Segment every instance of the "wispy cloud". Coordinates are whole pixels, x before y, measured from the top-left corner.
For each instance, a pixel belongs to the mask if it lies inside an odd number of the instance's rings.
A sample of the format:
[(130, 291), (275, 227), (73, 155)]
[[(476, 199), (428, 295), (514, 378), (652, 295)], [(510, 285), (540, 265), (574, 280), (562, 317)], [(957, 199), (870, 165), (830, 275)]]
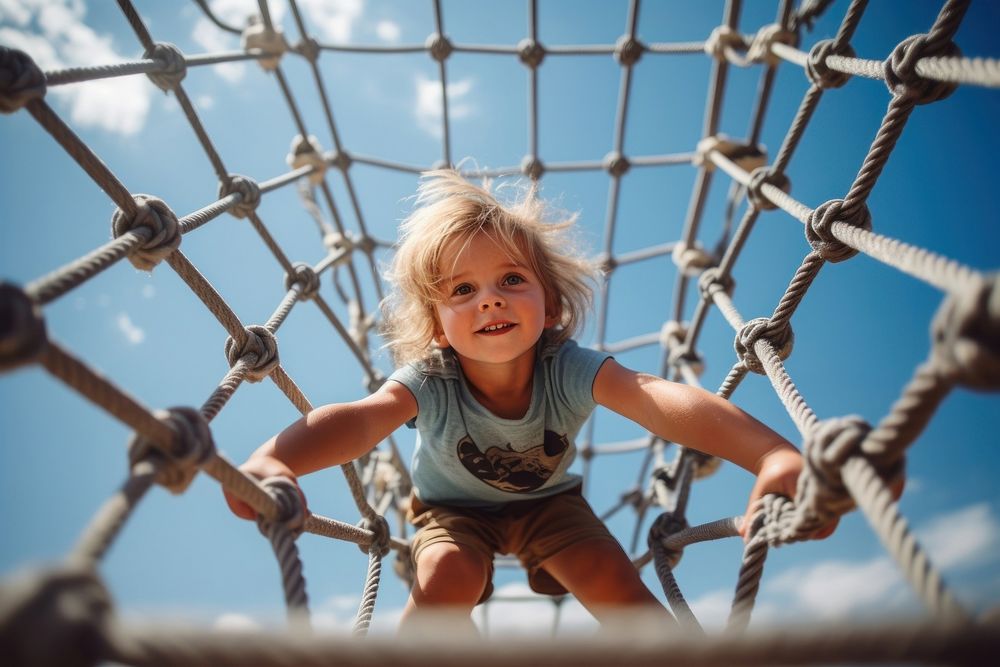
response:
[(309, 29), (316, 32), (320, 40), (331, 40), (335, 42), (346, 42), (350, 41), (356, 22), (361, 18), (363, 10), (363, 4), (361, 0), (299, 0), (299, 4), (306, 16)]
[(251, 617), (245, 614), (234, 612), (228, 612), (218, 616), (212, 624), (214, 629), (218, 630), (233, 631), (253, 631), (261, 629), (261, 624)]
[[(431, 80), (422, 75), (418, 75), (415, 80), (416, 88), (416, 103), (414, 107), (414, 111), (418, 125), (421, 129), (436, 138), (440, 138), (443, 133), (442, 123), (443, 113), (440, 82), (436, 80)], [(473, 108), (467, 97), (473, 89), (473, 79), (467, 78), (447, 84), (447, 94), (449, 102), (449, 119), (453, 121), (462, 119), (471, 115)]]
[[(112, 64), (127, 60), (114, 49), (110, 35), (100, 35), (84, 23), (86, 8), (83, 2), (67, 0), (34, 0), (27, 2), (0, 0), (0, 42), (28, 53), (43, 70), (61, 69), (75, 66)], [(144, 76), (126, 76), (83, 83), (50, 87), (47, 94), (54, 97), (68, 109), (71, 123), (79, 127), (93, 127), (128, 137), (142, 130), (149, 112), (151, 97), (155, 89)]]
[(947, 569), (967, 567), (981, 563), (992, 555), (995, 557), (1000, 540), (1000, 523), (987, 503), (980, 503), (933, 519), (917, 532), (919, 540), (926, 548), (936, 566)]
[[(887, 555), (861, 561), (828, 560), (790, 569), (771, 579), (765, 575), (754, 613), (754, 622), (761, 625), (807, 620), (818, 621), (857, 620), (866, 616), (907, 614), (920, 607), (918, 600), (901, 574), (898, 565)], [(997, 562), (997, 547), (1000, 542), (1000, 521), (987, 504), (981, 503), (933, 517), (914, 532), (937, 569), (952, 571), (981, 565), (992, 559)], [(724, 626), (732, 599), (732, 591), (714, 591), (691, 602), (692, 609), (706, 627), (719, 628)]]
[(387, 20), (382, 20), (377, 23), (375, 27), (376, 35), (381, 39), (387, 42), (394, 43), (398, 42), (401, 36), (401, 28), (397, 23)]
[(115, 322), (118, 329), (123, 335), (128, 343), (135, 345), (141, 344), (145, 338), (145, 331), (133, 323), (127, 313), (121, 312), (116, 317)]

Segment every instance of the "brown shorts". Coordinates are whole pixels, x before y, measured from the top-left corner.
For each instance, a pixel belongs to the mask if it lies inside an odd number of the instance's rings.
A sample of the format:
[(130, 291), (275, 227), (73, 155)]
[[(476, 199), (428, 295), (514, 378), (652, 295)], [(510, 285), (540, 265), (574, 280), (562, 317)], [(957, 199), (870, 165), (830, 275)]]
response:
[(430, 544), (442, 542), (468, 547), (482, 553), (488, 564), (488, 582), (479, 601), (486, 601), (493, 592), (493, 558), (495, 553), (516, 555), (527, 571), (529, 587), (539, 594), (560, 595), (568, 592), (541, 566), (547, 559), (573, 544), (590, 539), (604, 539), (616, 541), (582, 496), (580, 486), (543, 499), (510, 502), (496, 510), (425, 505), (412, 495), (407, 518), (418, 529), (411, 543), (411, 557), (415, 565), (422, 550)]

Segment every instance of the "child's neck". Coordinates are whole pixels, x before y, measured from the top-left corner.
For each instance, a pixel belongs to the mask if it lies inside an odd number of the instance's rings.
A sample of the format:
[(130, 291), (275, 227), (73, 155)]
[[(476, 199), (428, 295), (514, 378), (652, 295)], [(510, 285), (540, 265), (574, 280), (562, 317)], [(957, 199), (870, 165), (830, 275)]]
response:
[(504, 364), (490, 364), (458, 358), (466, 383), (472, 394), (481, 405), (498, 417), (506, 419), (522, 419), (530, 407), (533, 392), (535, 359), (536, 351), (532, 348), (520, 357)]

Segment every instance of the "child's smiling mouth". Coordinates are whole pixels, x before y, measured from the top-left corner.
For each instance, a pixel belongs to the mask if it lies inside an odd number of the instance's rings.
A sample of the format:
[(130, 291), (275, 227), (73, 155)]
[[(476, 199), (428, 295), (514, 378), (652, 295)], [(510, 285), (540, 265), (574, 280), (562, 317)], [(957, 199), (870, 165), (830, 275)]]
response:
[(496, 322), (486, 326), (476, 332), (478, 334), (493, 335), (497, 335), (505, 333), (511, 330), (517, 324), (510, 322)]

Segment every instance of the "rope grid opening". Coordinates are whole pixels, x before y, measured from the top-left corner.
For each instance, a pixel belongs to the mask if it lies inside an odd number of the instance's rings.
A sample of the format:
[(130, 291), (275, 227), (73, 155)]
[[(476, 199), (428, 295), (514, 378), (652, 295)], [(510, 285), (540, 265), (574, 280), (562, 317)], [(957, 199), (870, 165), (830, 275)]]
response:
[[(118, 0), (119, 7), (143, 52), (140, 60), (43, 72), (29, 53), (0, 45), (0, 111), (31, 116), (113, 202), (112, 240), (26, 284), (0, 283), (0, 371), (36, 365), (135, 432), (128, 445), (128, 478), (97, 512), (62, 564), (4, 582), (0, 616), (0, 649), (28, 664), (93, 664), (107, 660), (129, 664), (317, 664), (337, 654), (350, 661), (448, 664), (541, 656), (553, 664), (598, 664), (621, 655), (621, 645), (580, 642), (578, 650), (557, 652), (531, 641), (490, 656), (462, 644), (443, 663), (436, 654), (371, 641), (370, 648), (309, 634), (309, 603), (296, 538), (305, 532), (354, 543), (368, 556), (368, 569), (352, 632), (363, 637), (372, 621), (384, 558), (393, 551), (395, 572), (410, 582), (405, 507), (411, 485), (401, 449), (392, 436), (368, 457), (340, 467), (360, 518), (332, 518), (309, 510), (286, 479), (251, 479), (217, 451), (211, 425), (244, 383), (272, 382), (302, 415), (313, 405), (281, 363), (277, 335), (293, 310), (314, 306), (358, 364), (366, 390), (375, 391), (385, 379), (377, 364), (377, 301), (383, 297), (378, 260), (393, 241), (373, 235), (352, 171), (359, 166), (408, 175), (455, 163), (449, 62), (456, 53), (514, 59), (527, 70), (527, 149), (519, 164), (490, 168), (458, 166), (468, 179), (521, 177), (536, 181), (557, 173), (606, 172), (609, 185), (600, 256), (605, 271), (593, 320), (593, 346), (617, 355), (658, 344), (662, 376), (699, 386), (704, 360), (698, 344), (711, 313), (719, 313), (734, 333), (735, 361), (716, 392), (727, 399), (752, 374), (765, 376), (800, 434), (806, 464), (795, 499), (769, 496), (762, 502), (744, 549), (725, 636), (708, 643), (673, 574), (687, 545), (737, 535), (738, 517), (691, 526), (686, 517), (693, 482), (716, 472), (718, 461), (650, 435), (624, 442), (600, 443), (593, 417), (580, 437), (584, 485), (588, 485), (596, 457), (640, 452), (637, 482), (600, 516), (605, 521), (628, 509), (636, 514), (628, 550), (638, 568), (653, 567), (686, 637), (631, 648), (629, 657), (640, 664), (668, 656), (690, 663), (841, 660), (969, 660), (999, 647), (994, 628), (959, 605), (898, 511), (890, 489), (902, 479), (906, 453), (953, 389), (1000, 390), (1000, 277), (882, 233), (867, 203), (912, 113), (945, 99), (959, 86), (1000, 87), (998, 60), (964, 55), (953, 41), (970, 2), (947, 0), (926, 32), (905, 39), (881, 61), (859, 57), (850, 45), (868, 3), (852, 0), (835, 36), (800, 50), (807, 29), (832, 3), (778, 1), (775, 22), (747, 35), (740, 32), (741, 2), (729, 0), (719, 26), (699, 42), (645, 43), (639, 40), (640, 1), (629, 1), (624, 33), (614, 44), (571, 46), (540, 42), (536, 0), (528, 1), (528, 35), (515, 45), (462, 44), (448, 39), (440, 0), (433, 2), (434, 31), (422, 45), (364, 46), (319, 41), (294, 0), (287, 0), (298, 35), (285, 35), (275, 24), (265, 0), (244, 30), (224, 22), (204, 0), (196, 0), (199, 10), (222, 30), (240, 35), (244, 51), (192, 55), (156, 38), (130, 0)], [(156, 483), (180, 495), (202, 471), (252, 506), (279, 563), (290, 632), (236, 638), (220, 633), (168, 633), (120, 623), (98, 568), (138, 504)], [(854, 415), (818, 416), (784, 364), (793, 351), (792, 320), (823, 267), (860, 254), (943, 292), (927, 357), (902, 387), (892, 408), (874, 425)], [(165, 261), (222, 327), (228, 372), (191, 404), (162, 409), (146, 405), (51, 335), (45, 308), (126, 259), (138, 270), (160, 272)], [(742, 634), (749, 624), (769, 548), (804, 540), (819, 527), (855, 508), (863, 513), (933, 620), (874, 629), (756, 636)], [(155, 194), (135, 194), (46, 102), (49, 88), (142, 74), (178, 102), (218, 183), (217, 198), (181, 215)], [(347, 52), (371, 58), (406, 54), (433, 59), (440, 78), (441, 154), (433, 165), (410, 164), (350, 151), (341, 137), (320, 64)], [(288, 172), (262, 180), (230, 171), (183, 84), (190, 68), (254, 60), (274, 79), (297, 132), (287, 155)], [(788, 168), (822, 98), (854, 77), (882, 80), (890, 93), (887, 108), (855, 177), (842, 197), (808, 204), (796, 199)], [(539, 138), (539, 72), (555, 58), (612, 56), (621, 68), (610, 152), (600, 158), (580, 161), (544, 161)], [(625, 150), (636, 66), (645, 59), (680, 55), (711, 59), (711, 71), (701, 130), (686, 153), (636, 154)], [(248, 324), (184, 251), (187, 237), (227, 213), (247, 222), (284, 274), (283, 296), (262, 324)], [(745, 320), (734, 300), (734, 270), (762, 212), (779, 210), (801, 224), (809, 247), (770, 314)], [(636, 169), (691, 166), (697, 171), (679, 238), (631, 252), (616, 252), (623, 183)], [(677, 269), (662, 330), (610, 341), (610, 285), (621, 268), (669, 256)], [(264, 197), (294, 186), (321, 239), (324, 257), (314, 264), (293, 259), (259, 209)], [(798, 68), (810, 83), (773, 159), (760, 142), (778, 67)], [(721, 133), (727, 77), (733, 68), (759, 68), (760, 80), (745, 139)], [(282, 67), (289, 58), (301, 58), (312, 72), (322, 111), (321, 130), (307, 121)], [(730, 178), (724, 222), (713, 245), (706, 241), (705, 210), (716, 177)], [(30, 643), (41, 630), (66, 639), (57, 647)]]

